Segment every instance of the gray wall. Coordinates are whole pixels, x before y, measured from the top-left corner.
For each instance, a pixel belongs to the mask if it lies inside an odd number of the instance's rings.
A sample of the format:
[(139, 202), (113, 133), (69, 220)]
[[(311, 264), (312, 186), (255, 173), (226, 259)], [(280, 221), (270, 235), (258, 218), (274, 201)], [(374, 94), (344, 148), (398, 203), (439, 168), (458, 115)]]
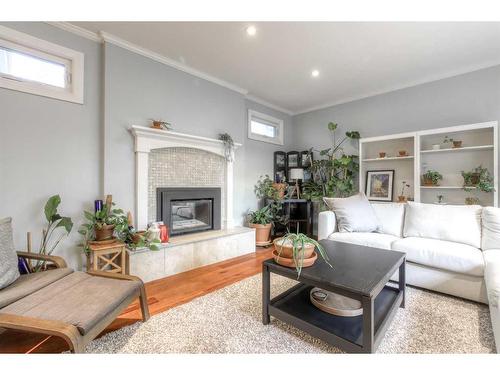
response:
[(129, 131), (131, 125), (149, 125), (149, 118), (158, 118), (171, 122), (175, 131), (215, 138), (219, 133), (228, 132), (235, 141), (244, 144), (236, 153), (235, 169), (235, 193), (234, 216), (236, 223), (241, 223), (245, 213), (250, 208), (254, 208), (257, 203), (253, 193), (253, 185), (260, 174), (272, 174), (272, 153), (279, 148), (271, 144), (249, 140), (247, 136), (247, 108), (259, 110), (283, 119), (285, 123), (285, 136), (289, 146), (291, 141), (290, 128), (292, 119), (288, 116), (247, 100), (240, 94), (183, 72), (111, 44), (105, 44), (105, 159), (104, 182), (105, 191), (112, 193), (115, 200), (121, 207), (134, 208), (134, 187), (135, 181), (133, 139)]
[[(76, 225), (80, 222), (82, 211), (100, 192), (101, 145), (100, 138), (100, 48), (98, 44), (42, 23), (3, 23), (1, 24), (70, 48), (83, 52), (85, 57), (84, 105), (76, 104), (0, 88), (0, 217), (13, 216), (16, 249), (23, 249), (26, 245), (26, 231), (32, 231), (34, 248), (39, 244), (41, 231), (45, 223), (43, 207), (48, 197), (60, 193), (62, 200), (60, 208), (61, 213), (72, 217)], [(71, 265), (78, 266), (82, 250), (76, 246), (80, 241), (80, 235), (74, 230), (70, 237), (57, 252), (64, 255)]]
[[(500, 119), (500, 66), (494, 67), (458, 76), (387, 93), (299, 115), (293, 117), (293, 143), (295, 147), (311, 147), (324, 148), (329, 146), (329, 133), (326, 125), (331, 121), (338, 123), (342, 133), (349, 130), (359, 130), (362, 137), (366, 137), (474, 123)], [(357, 151), (347, 146), (346, 151)]]

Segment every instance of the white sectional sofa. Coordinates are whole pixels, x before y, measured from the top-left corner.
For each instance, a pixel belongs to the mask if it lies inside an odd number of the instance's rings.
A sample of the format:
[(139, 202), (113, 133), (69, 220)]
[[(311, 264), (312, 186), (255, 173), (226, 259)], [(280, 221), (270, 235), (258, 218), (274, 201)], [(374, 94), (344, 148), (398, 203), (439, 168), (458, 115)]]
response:
[[(484, 303), (489, 304), (497, 351), (500, 352), (500, 209), (492, 207), (424, 204), (410, 202), (406, 204), (392, 203), (371, 203), (379, 222), (379, 227), (376, 232), (367, 233), (361, 232), (338, 232), (335, 213), (331, 211), (320, 212), (317, 235), (320, 241), (325, 239), (405, 252), (407, 257), (406, 279), (408, 284)], [(397, 272), (392, 279), (397, 280)]]

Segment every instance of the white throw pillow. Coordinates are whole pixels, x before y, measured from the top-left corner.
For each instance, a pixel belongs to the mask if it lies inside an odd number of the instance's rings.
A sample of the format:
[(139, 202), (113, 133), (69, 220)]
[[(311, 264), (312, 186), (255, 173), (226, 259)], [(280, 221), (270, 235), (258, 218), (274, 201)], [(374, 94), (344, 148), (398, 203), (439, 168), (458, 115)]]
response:
[(379, 226), (379, 223), (373, 209), (365, 195), (362, 192), (347, 198), (323, 198), (328, 207), (335, 213), (338, 225), (339, 232), (373, 232), (377, 230)]
[(403, 203), (371, 203), (373, 209), (378, 219), (379, 225), (378, 232), (380, 233), (393, 235), (398, 237), (402, 237), (404, 224), (405, 204)]
[(12, 219), (10, 218), (0, 219), (0, 290), (12, 284), (20, 276), (18, 268), (18, 263), (17, 254), (14, 247), (13, 240), (12, 224), (11, 226)]
[(482, 211), (482, 250), (495, 249), (500, 249), (500, 208), (492, 207), (484, 207)]
[(404, 237), (419, 237), (436, 239), (462, 243), (473, 246), (477, 248), (481, 248), (481, 206), (475, 205), (448, 205), (428, 204), (408, 202), (405, 215), (404, 233)]

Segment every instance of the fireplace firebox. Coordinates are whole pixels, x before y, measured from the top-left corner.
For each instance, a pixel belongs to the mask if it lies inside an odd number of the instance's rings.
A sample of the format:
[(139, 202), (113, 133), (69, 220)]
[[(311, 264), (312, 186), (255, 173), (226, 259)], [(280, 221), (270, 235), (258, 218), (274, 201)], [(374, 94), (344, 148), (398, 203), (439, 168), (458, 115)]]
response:
[(162, 221), (168, 225), (170, 234), (172, 236), (209, 230), (221, 229), (221, 188), (201, 188), (157, 188), (157, 220)]

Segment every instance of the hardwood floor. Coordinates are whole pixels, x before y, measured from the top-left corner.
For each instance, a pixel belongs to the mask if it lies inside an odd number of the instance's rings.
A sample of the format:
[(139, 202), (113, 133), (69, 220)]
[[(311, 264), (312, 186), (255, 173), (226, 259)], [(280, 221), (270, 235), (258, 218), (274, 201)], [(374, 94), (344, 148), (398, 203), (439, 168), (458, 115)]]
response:
[[(147, 283), (146, 287), (150, 312), (153, 315), (190, 301), (194, 299), (261, 272), (261, 263), (272, 256), (272, 247), (267, 249), (257, 249), (255, 253), (249, 254), (211, 265), (202, 267), (162, 279)], [(0, 333), (0, 353), (58, 353), (67, 350), (67, 345), (63, 340), (56, 337), (36, 334), (32, 334), (11, 330)], [(124, 326), (140, 321), (141, 316), (138, 300), (127, 308), (102, 334), (118, 329)]]

